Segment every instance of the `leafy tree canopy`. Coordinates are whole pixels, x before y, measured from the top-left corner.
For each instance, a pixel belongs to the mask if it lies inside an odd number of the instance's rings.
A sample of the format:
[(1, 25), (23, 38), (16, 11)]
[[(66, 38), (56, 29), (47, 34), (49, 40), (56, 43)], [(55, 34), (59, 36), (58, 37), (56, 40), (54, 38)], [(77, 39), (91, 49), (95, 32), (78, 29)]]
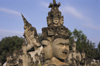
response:
[(7, 37), (3, 38), (0, 42), (0, 58), (2, 62), (5, 62), (6, 58), (6, 56), (8, 53), (12, 54), (15, 49), (17, 50), (21, 49), (23, 41), (23, 38), (21, 37), (13, 36), (11, 37)]

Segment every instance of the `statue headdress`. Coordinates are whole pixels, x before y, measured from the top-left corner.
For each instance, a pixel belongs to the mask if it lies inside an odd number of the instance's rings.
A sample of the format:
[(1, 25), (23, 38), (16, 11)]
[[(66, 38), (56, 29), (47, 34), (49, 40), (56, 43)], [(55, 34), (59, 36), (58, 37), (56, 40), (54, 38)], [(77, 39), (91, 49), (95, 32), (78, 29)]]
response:
[(53, 0), (53, 3), (50, 3), (49, 8), (51, 8), (51, 11), (48, 13), (47, 20), (49, 19), (50, 20), (52, 24), (47, 26), (54, 26), (53, 21), (54, 18), (57, 18), (59, 21), (59, 25), (57, 26), (62, 26), (64, 24), (60, 24), (61, 20), (62, 18), (63, 20), (63, 16), (61, 16), (61, 13), (58, 8), (59, 8), (60, 4), (60, 3), (57, 4), (55, 0)]

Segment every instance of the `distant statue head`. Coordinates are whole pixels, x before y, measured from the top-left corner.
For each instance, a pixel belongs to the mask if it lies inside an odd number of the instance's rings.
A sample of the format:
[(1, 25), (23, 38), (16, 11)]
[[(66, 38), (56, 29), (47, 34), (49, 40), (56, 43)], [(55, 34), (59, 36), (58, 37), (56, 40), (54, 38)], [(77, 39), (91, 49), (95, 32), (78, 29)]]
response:
[(76, 51), (76, 44), (73, 37), (72, 38), (72, 51)]
[[(73, 45), (72, 48), (73, 51), (76, 51), (76, 45)], [(76, 44), (76, 43), (75, 42), (75, 44)]]
[(82, 58), (85, 58), (85, 53), (83, 49), (81, 54)]

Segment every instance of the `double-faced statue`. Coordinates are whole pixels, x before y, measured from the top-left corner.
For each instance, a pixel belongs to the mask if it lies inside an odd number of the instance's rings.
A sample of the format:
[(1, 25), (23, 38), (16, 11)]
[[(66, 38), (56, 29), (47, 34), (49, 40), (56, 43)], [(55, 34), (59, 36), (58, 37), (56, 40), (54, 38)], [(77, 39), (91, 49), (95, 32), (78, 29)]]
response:
[(48, 40), (44, 40), (42, 41), (42, 45), (44, 49), (43, 48), (44, 58), (44, 65), (43, 66), (55, 65), (58, 66), (63, 65), (67, 65), (69, 64), (64, 62), (64, 61), (67, 57), (69, 52), (69, 40), (66, 36), (66, 38), (62, 38), (61, 36), (54, 36), (52, 42), (51, 42)]
[(52, 65), (59, 66), (64, 65), (69, 66), (69, 64), (64, 62), (64, 61), (67, 57), (69, 52), (69, 41), (68, 37), (63, 37), (62, 39), (62, 36), (54, 36), (52, 40), (52, 41), (47, 40), (43, 40), (42, 42), (44, 57), (44, 65), (42, 66), (47, 66)]
[(42, 28), (42, 41), (41, 43), (43, 47), (44, 61), (44, 65), (42, 66), (69, 66), (69, 64), (64, 62), (68, 55), (69, 51), (69, 42), (68, 27), (67, 29), (64, 25), (63, 27), (63, 16), (61, 16), (61, 13), (58, 8), (60, 5), (60, 3), (57, 4), (55, 0), (53, 0), (53, 5), (51, 2), (49, 6), (51, 9), (51, 10), (48, 14), (47, 19), (47, 23), (48, 27), (46, 27)]

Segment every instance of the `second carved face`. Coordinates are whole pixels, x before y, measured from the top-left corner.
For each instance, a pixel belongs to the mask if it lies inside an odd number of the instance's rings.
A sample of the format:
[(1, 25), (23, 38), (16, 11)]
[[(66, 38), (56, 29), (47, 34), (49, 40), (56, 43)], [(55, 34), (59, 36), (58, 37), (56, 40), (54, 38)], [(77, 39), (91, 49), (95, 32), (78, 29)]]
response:
[(57, 38), (53, 41), (52, 45), (53, 55), (53, 56), (59, 59), (62, 59), (63, 60), (67, 58), (69, 51), (69, 39)]

